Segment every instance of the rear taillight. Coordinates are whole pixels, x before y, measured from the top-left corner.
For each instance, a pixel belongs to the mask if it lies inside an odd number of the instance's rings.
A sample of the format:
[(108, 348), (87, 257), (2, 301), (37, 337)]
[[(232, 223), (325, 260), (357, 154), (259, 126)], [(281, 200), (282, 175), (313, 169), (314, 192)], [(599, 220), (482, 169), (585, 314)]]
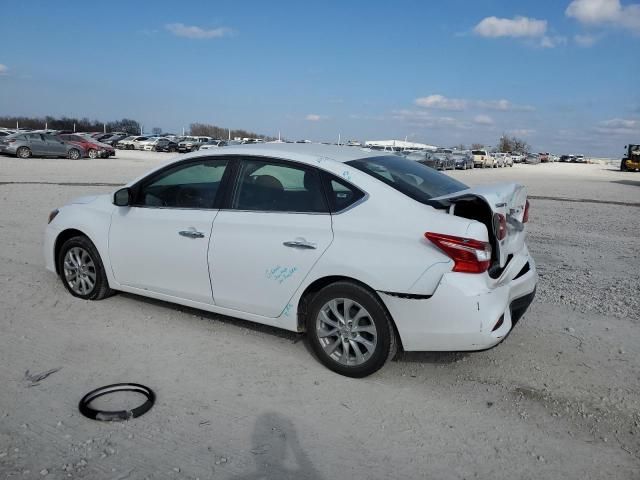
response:
[(528, 200), (527, 200), (525, 204), (524, 212), (523, 217), (522, 223), (527, 223), (529, 219), (529, 214), (530, 204)]
[(502, 240), (506, 237), (507, 231), (507, 226), (506, 217), (500, 213), (496, 213), (493, 218), (493, 222), (494, 232), (498, 240)]
[(491, 261), (491, 246), (488, 242), (448, 235), (430, 232), (426, 232), (424, 236), (455, 261), (453, 272), (478, 273), (483, 273), (488, 269)]

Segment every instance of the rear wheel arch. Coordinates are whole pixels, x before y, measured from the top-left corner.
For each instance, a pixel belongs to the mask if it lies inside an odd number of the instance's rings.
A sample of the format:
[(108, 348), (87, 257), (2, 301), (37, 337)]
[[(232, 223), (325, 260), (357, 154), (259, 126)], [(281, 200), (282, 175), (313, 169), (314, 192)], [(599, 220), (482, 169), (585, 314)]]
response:
[(352, 277), (336, 275), (337, 276), (328, 276), (317, 279), (307, 286), (302, 294), (298, 303), (297, 314), (297, 332), (306, 332), (306, 318), (309, 304), (315, 295), (324, 288), (332, 284), (340, 282), (350, 282), (365, 289), (377, 299), (382, 307), (386, 312), (391, 321), (399, 351), (403, 351), (401, 339), (394, 319), (386, 305), (382, 300), (377, 291), (366, 284)]

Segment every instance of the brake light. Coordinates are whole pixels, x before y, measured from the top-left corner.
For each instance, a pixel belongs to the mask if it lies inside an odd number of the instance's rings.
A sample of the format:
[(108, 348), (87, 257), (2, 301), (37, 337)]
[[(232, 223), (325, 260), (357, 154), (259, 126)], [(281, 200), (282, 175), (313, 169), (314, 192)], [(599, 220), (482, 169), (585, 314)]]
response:
[(488, 242), (431, 232), (425, 232), (425, 237), (433, 243), (451, 258), (455, 261), (453, 272), (476, 273), (483, 273), (488, 269), (491, 261), (491, 246)]
[(494, 232), (498, 240), (502, 240), (506, 237), (507, 231), (507, 226), (506, 217), (499, 213), (495, 213), (493, 219), (493, 224)]
[(527, 223), (529, 219), (529, 213), (530, 205), (529, 200), (526, 200), (522, 223)]

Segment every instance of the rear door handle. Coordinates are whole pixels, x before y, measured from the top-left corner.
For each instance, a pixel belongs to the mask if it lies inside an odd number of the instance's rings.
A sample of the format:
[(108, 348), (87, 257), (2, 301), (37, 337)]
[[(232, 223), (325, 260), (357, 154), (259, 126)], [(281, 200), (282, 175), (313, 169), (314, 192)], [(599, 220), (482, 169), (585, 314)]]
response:
[(179, 235), (189, 238), (194, 238), (192, 239), (199, 238), (204, 238), (204, 233), (202, 232), (197, 231), (193, 230), (186, 230), (182, 231), (178, 231)]
[(315, 243), (309, 242), (303, 239), (295, 239), (297, 240), (283, 242), (283, 245), (287, 247), (302, 249), (316, 249), (317, 247)]

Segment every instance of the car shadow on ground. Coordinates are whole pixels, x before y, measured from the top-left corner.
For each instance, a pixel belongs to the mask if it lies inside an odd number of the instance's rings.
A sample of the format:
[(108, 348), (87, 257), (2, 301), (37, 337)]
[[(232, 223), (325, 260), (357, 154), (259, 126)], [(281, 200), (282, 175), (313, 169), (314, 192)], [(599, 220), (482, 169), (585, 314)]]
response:
[(296, 343), (304, 338), (302, 334), (237, 318), (197, 309), (139, 295), (123, 292), (118, 292), (118, 296), (138, 302), (143, 302), (148, 304), (199, 317), (205, 320), (219, 322), (228, 325), (270, 335), (291, 341), (292, 343)]
[(625, 185), (634, 186), (640, 187), (640, 180), (618, 180), (610, 182), (612, 183)]
[[(138, 302), (141, 302), (198, 317), (205, 320), (218, 322), (238, 328), (268, 335), (290, 341), (293, 345), (301, 341), (310, 355), (315, 359), (315, 353), (305, 340), (305, 333), (298, 333), (233, 317), (184, 306), (152, 298), (124, 292), (118, 292), (118, 296)], [(468, 356), (470, 352), (407, 352), (400, 350), (392, 362), (399, 363), (450, 364), (455, 363)]]

